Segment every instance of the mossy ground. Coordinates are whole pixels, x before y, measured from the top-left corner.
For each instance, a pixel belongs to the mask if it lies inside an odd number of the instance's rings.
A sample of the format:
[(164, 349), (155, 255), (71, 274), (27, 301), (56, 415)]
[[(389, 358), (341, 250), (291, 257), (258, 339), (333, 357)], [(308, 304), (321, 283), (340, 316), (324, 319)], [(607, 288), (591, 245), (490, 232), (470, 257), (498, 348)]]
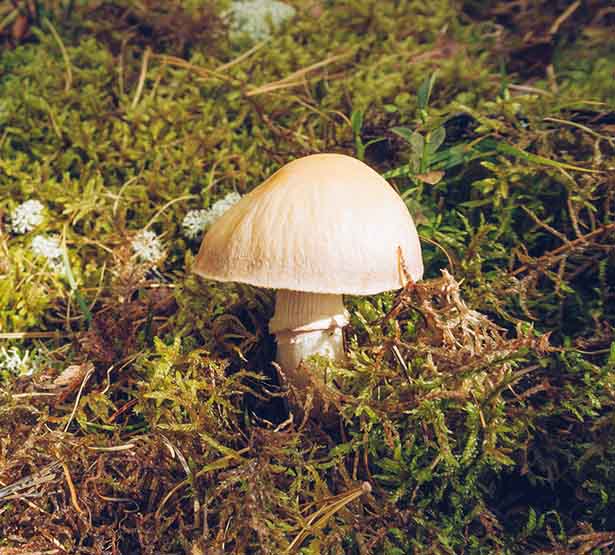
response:
[[(220, 2), (149, 1), (144, 2), (26, 2), (16, 13), (11, 2), (0, 2), (3, 24), (0, 84), (0, 339), (2, 346), (37, 353), (34, 373), (18, 376), (0, 368), (0, 553), (332, 553), (605, 554), (615, 545), (615, 66), (614, 15), (607, 2), (438, 2), (353, 0), (296, 4), (298, 15), (265, 44), (229, 43)], [(326, 370), (337, 386), (313, 389), (341, 415), (335, 427), (290, 415), (287, 395), (270, 363), (275, 347), (266, 329), (273, 298), (271, 292), (200, 280), (188, 271), (199, 243), (183, 237), (180, 224), (188, 209), (205, 208), (230, 191), (247, 192), (289, 159), (324, 150), (359, 155), (388, 177), (406, 199), (423, 239), (427, 279), (400, 293), (350, 299), (349, 364)], [(16, 206), (32, 198), (46, 205), (44, 222), (26, 236), (10, 233), (9, 217)], [(155, 268), (135, 257), (129, 242), (145, 227), (163, 239), (166, 256)], [(35, 234), (60, 236), (65, 254), (58, 272), (29, 249)], [(316, 371), (328, 362), (315, 360), (307, 364)]]

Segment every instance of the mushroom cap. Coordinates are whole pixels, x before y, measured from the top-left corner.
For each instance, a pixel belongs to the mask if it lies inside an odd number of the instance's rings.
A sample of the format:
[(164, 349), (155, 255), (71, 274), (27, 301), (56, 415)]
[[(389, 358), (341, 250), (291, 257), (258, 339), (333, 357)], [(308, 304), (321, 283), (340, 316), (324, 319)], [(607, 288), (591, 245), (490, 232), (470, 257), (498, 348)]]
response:
[(216, 280), (242, 282), (262, 287), (320, 293), (367, 295), (403, 287), (410, 277), (415, 282), (422, 277), (423, 267), (419, 238), (413, 221), (404, 202), (391, 186), (376, 172), (358, 159), (338, 154), (317, 154), (294, 160), (283, 167), (244, 197), (213, 224), (204, 237), (192, 270), (199, 275)]

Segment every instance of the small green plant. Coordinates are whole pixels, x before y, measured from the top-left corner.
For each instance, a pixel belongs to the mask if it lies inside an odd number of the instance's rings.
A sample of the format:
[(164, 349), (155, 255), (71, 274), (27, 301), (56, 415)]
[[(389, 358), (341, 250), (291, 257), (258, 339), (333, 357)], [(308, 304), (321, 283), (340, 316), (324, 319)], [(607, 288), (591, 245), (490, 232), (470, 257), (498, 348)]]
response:
[[(402, 177), (409, 177), (414, 187), (405, 191), (403, 196), (410, 195), (414, 188), (419, 187), (424, 183), (431, 185), (437, 184), (444, 176), (445, 170), (463, 162), (465, 160), (458, 156), (454, 156), (454, 152), (458, 152), (460, 148), (458, 144), (455, 151), (448, 149), (440, 150), (446, 138), (446, 131), (443, 125), (438, 125), (425, 133), (402, 126), (394, 127), (390, 130), (407, 142), (410, 148), (410, 160), (408, 164), (385, 173), (385, 178)], [(417, 119), (422, 126), (428, 125), (430, 120), (428, 110), (429, 102), (436, 79), (436, 71), (423, 81), (417, 90)]]
[(361, 131), (363, 127), (364, 117), (364, 112), (360, 110), (354, 110), (351, 115), (351, 124), (354, 136), (356, 157), (363, 161), (365, 158), (365, 150), (371, 145), (385, 140), (385, 137), (378, 137), (370, 140), (364, 143), (361, 135)]

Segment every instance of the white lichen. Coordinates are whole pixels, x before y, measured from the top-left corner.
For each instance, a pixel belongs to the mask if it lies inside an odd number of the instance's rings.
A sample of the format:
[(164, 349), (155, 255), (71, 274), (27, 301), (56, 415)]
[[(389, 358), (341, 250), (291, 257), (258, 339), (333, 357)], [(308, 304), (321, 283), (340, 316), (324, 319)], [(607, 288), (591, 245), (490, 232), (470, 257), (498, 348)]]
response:
[(232, 192), (216, 202), (208, 209), (191, 210), (187, 213), (182, 222), (182, 226), (184, 234), (187, 238), (193, 240), (198, 238), (204, 231), (208, 227), (220, 218), (227, 210), (241, 199), (241, 195), (235, 192)]
[(22, 353), (18, 348), (14, 347), (7, 349), (4, 347), (0, 347), (0, 372), (7, 372), (13, 375), (32, 375), (37, 368), (40, 361), (38, 356), (32, 354), (30, 351), (26, 350)]
[(230, 36), (233, 41), (246, 36), (253, 41), (265, 40), (270, 37), (273, 31), (296, 14), (295, 8), (277, 0), (235, 0), (227, 14), (230, 18)]
[(50, 236), (38, 235), (33, 238), (31, 245), (31, 250), (36, 255), (45, 258), (50, 268), (56, 272), (61, 272), (63, 269), (63, 252), (59, 236), (52, 235)]
[(154, 263), (159, 261), (165, 254), (164, 248), (160, 239), (155, 232), (147, 230), (142, 230), (134, 237), (131, 243), (132, 250), (137, 258), (144, 262)]
[(39, 200), (28, 200), (15, 208), (10, 216), (10, 228), (13, 234), (24, 234), (30, 232), (43, 222), (44, 214), (44, 206)]
[(193, 240), (198, 238), (209, 224), (209, 211), (205, 209), (195, 209), (188, 211), (182, 222), (183, 234), (189, 239)]
[(231, 207), (235, 204), (241, 199), (241, 195), (236, 192), (231, 192), (222, 199), (215, 202), (209, 210), (210, 221), (209, 225), (213, 224), (217, 220)]

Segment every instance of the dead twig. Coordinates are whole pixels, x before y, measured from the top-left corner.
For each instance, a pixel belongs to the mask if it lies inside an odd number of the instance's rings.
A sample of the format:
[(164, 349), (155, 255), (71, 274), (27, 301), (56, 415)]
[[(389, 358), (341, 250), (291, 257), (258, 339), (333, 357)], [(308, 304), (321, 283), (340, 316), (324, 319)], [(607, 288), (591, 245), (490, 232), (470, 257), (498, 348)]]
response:
[(593, 239), (611, 231), (615, 231), (615, 223), (611, 224), (606, 224), (576, 239), (567, 242), (563, 245), (545, 254), (531, 263), (527, 263), (512, 271), (510, 276), (516, 276), (527, 271), (532, 267), (541, 267), (546, 268), (558, 262), (561, 257), (566, 255), (571, 251), (588, 243)]

